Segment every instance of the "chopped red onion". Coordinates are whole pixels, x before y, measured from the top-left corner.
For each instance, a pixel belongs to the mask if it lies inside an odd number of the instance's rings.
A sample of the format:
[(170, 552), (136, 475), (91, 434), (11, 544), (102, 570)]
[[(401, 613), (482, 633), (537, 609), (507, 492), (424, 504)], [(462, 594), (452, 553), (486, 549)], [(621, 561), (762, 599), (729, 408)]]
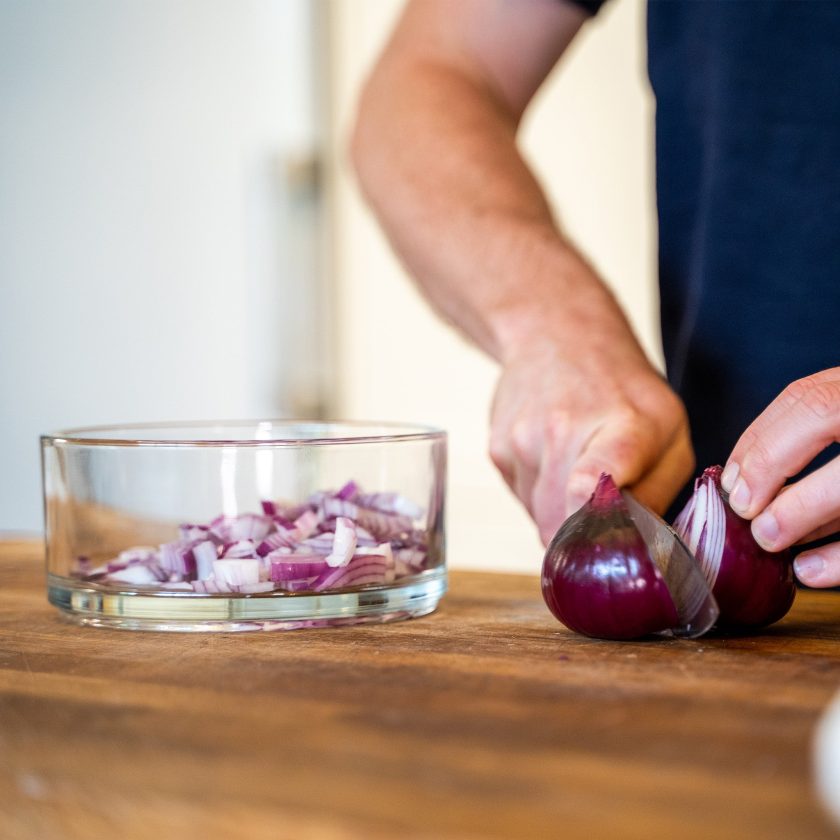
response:
[(196, 575), (198, 579), (208, 579), (213, 573), (213, 564), (218, 558), (216, 546), (210, 540), (205, 540), (195, 545), (192, 550), (193, 555), (196, 565)]
[(326, 563), (331, 567), (345, 566), (350, 562), (356, 547), (356, 538), (355, 523), (347, 517), (339, 516), (336, 521), (336, 528), (332, 551), (326, 558)]
[(109, 573), (108, 578), (110, 581), (137, 584), (157, 584), (167, 579), (154, 569), (151, 565), (134, 564), (122, 569)]
[(413, 502), (400, 494), (387, 492), (387, 493), (359, 494), (355, 500), (361, 507), (373, 509), (381, 512), (400, 515), (413, 519), (419, 518), (423, 513), (422, 509)]
[(356, 482), (352, 480), (350, 480), (335, 494), (337, 498), (345, 500), (351, 500), (355, 498), (359, 492), (359, 488)]
[(295, 519), (294, 526), (298, 540), (306, 539), (317, 531), (320, 520), (316, 513), (311, 510), (307, 510)]
[(184, 591), (209, 594), (323, 591), (351, 586), (382, 585), (422, 572), (429, 564), (427, 533), (422, 527), (423, 510), (398, 493), (364, 493), (355, 481), (349, 481), (337, 491), (320, 491), (311, 495), (305, 504), (286, 504), (267, 499), (261, 503), (262, 513), (244, 513), (234, 516), (219, 515), (207, 524), (189, 523), (179, 526), (179, 539), (154, 547), (137, 546), (126, 550), (106, 564), (92, 570), (89, 558), (79, 558), (73, 575), (96, 584), (132, 585), (175, 592)]
[(274, 551), (283, 547), (292, 549), (298, 544), (297, 532), (293, 529), (288, 529), (277, 525), (277, 530), (273, 533), (269, 534), (259, 545), (256, 550), (258, 556), (264, 557)]
[(247, 539), (243, 539), (224, 547), (223, 557), (232, 559), (241, 558), (254, 558), (258, 557), (257, 549), (252, 540)]
[(140, 546), (121, 551), (116, 560), (108, 563), (108, 569), (115, 571), (124, 568), (129, 565), (137, 563), (142, 563), (157, 562), (157, 548), (146, 546)]
[(324, 572), (328, 567), (325, 556), (317, 554), (282, 554), (278, 555), (272, 554), (267, 558), (270, 563), (270, 579), (277, 582), (281, 581), (298, 580), (305, 578), (313, 578)]
[(273, 591), (274, 589), (274, 584), (270, 581), (266, 581), (253, 584), (243, 584), (239, 586), (238, 590), (240, 593), (255, 594)]
[(323, 573), (314, 581), (312, 588), (317, 591), (367, 583), (385, 583), (388, 566), (386, 558), (381, 555), (360, 555), (352, 558), (346, 566), (329, 569)]
[(357, 524), (356, 529), (357, 546), (370, 547), (374, 547), (380, 544), (380, 541), (375, 538), (369, 531)]
[(276, 588), (288, 592), (297, 592), (312, 591), (314, 583), (318, 575), (310, 577), (290, 580), (275, 581)]
[(268, 500), (261, 500), (261, 507), (264, 514), (268, 516), (274, 517), (278, 514), (276, 503), (272, 501)]
[(256, 542), (260, 542), (271, 531), (273, 523), (271, 517), (263, 515), (251, 514), (246, 513), (235, 517), (230, 524), (230, 539), (235, 541), (250, 540)]
[(409, 567), (415, 569), (422, 568), (427, 556), (426, 550), (417, 548), (400, 548), (394, 552), (394, 558), (405, 564)]
[(230, 587), (220, 588), (220, 584), (212, 577), (206, 580), (197, 580), (192, 582), (192, 587), (195, 592), (201, 594), (218, 594), (222, 592), (228, 592), (232, 591)]
[[(326, 555), (331, 553), (335, 538), (334, 531), (329, 531), (313, 536), (301, 541), (297, 545), (298, 549), (305, 549), (314, 553)], [(357, 540), (358, 538), (358, 530), (357, 532)]]
[(323, 521), (340, 517), (350, 518), (356, 521), (359, 517), (359, 507), (353, 502), (334, 496), (326, 496), (320, 501), (319, 508), (320, 517)]
[(407, 516), (396, 514), (389, 514), (360, 507), (358, 520), (361, 525), (379, 540), (390, 540), (413, 529), (413, 520)]
[(255, 559), (222, 559), (214, 562), (213, 566), (214, 576), (217, 581), (232, 585), (255, 584), (260, 582), (260, 561)]
[(195, 559), (192, 550), (198, 542), (190, 540), (188, 541), (176, 541), (163, 544), (160, 549), (159, 560), (161, 567), (178, 581), (195, 575), (196, 569)]
[(384, 542), (375, 547), (357, 547), (355, 557), (364, 556), (382, 556), (386, 562), (386, 582), (390, 582), (396, 579), (396, 563), (393, 551), (390, 543)]
[(185, 541), (198, 540), (202, 540), (208, 538), (209, 527), (203, 525), (183, 524), (179, 526), (179, 533), (180, 539)]

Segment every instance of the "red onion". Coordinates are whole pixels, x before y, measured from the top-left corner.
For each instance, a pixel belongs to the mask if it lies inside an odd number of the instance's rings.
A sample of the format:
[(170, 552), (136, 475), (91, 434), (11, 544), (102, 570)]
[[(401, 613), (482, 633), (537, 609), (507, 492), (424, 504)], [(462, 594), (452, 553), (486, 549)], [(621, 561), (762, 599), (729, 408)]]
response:
[(712, 590), (720, 609), (719, 627), (748, 628), (765, 626), (782, 618), (791, 607), (796, 592), (790, 552), (770, 553), (760, 547), (753, 538), (748, 521), (738, 516), (729, 506), (727, 494), (722, 490), (720, 482), (722, 467), (714, 466), (706, 469), (696, 481), (694, 494), (675, 521), (674, 528), (697, 558), (704, 576)]
[(561, 526), (546, 552), (542, 574), (542, 592), (550, 611), (570, 629), (590, 636), (619, 640), (666, 632), (688, 636), (700, 635), (712, 626), (717, 614), (713, 598), (694, 561), (671, 529), (629, 495), (621, 493), (609, 475), (603, 473), (590, 500)]

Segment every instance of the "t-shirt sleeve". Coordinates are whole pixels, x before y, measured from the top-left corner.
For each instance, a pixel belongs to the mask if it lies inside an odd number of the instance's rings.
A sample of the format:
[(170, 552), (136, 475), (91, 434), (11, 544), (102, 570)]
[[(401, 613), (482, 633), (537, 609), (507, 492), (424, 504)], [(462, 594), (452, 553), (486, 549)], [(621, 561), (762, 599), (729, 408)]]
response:
[(579, 7), (591, 15), (595, 15), (606, 1), (607, 0), (558, 0), (558, 2), (567, 2)]

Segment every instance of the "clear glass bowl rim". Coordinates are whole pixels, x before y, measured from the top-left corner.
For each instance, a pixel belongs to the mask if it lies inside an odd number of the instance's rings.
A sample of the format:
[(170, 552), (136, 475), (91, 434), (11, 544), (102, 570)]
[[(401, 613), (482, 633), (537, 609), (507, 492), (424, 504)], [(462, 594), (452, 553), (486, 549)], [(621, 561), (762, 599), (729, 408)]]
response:
[[(397, 421), (323, 420), (276, 418), (255, 419), (231, 420), (168, 421), (101, 425), (73, 428), (41, 435), (41, 445), (96, 447), (138, 447), (142, 446), (167, 447), (271, 447), (332, 446), (354, 444), (379, 444), (397, 442), (446, 440), (447, 431), (435, 426)], [(268, 424), (272, 427), (273, 436), (264, 438), (210, 437), (160, 437), (161, 432), (175, 433), (180, 429), (222, 430), (226, 428), (250, 427), (255, 430)], [(279, 436), (275, 433), (277, 428), (290, 430), (286, 436)], [(321, 434), (301, 434), (308, 428), (312, 430), (323, 430)], [(343, 434), (330, 435), (326, 433), (329, 429)]]

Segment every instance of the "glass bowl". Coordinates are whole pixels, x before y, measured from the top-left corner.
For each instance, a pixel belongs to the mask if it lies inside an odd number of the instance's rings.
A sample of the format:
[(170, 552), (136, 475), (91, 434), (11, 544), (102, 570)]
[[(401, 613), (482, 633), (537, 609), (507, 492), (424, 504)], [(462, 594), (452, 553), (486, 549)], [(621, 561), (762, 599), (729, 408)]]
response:
[(75, 622), (88, 625), (147, 630), (227, 631), (289, 629), (391, 621), (425, 615), (434, 610), (445, 591), (444, 504), (446, 473), (446, 433), (438, 429), (404, 424), (267, 420), (257, 421), (145, 424), (127, 427), (90, 427), (41, 437), (49, 601)]

